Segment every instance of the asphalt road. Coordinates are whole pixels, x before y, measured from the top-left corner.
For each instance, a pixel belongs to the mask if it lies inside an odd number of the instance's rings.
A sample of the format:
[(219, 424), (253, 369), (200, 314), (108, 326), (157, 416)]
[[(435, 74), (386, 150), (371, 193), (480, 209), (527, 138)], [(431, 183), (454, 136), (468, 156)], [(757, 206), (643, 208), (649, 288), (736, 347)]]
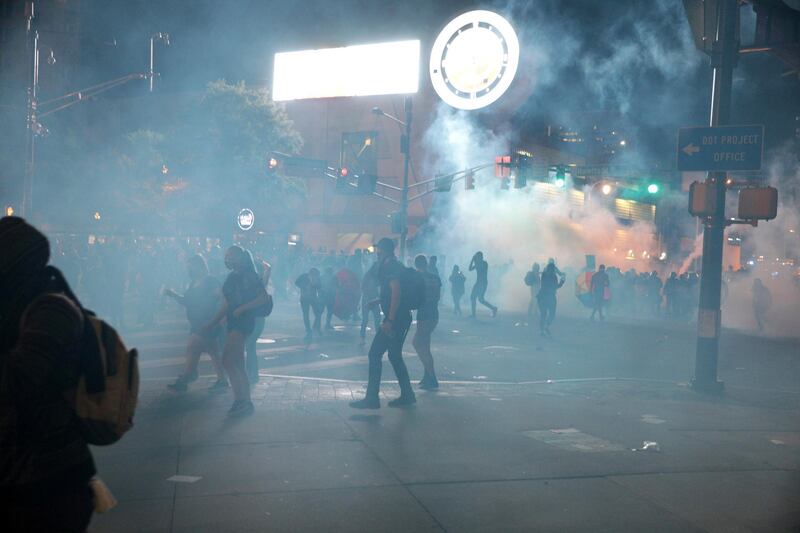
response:
[[(480, 312), (477, 319), (455, 317), (443, 307), (440, 323), (433, 337), (432, 349), (440, 381), (518, 382), (610, 378), (643, 379), (676, 383), (687, 383), (693, 376), (695, 348), (695, 325), (672, 320), (613, 318), (601, 323), (573, 316), (560, 316), (552, 327), (553, 338), (542, 338), (535, 329), (528, 326), (522, 313), (500, 313), (496, 319)], [(259, 341), (259, 363), (262, 374), (354, 380), (366, 380), (367, 368), (366, 355), (373, 332), (368, 330), (366, 344), (360, 341), (357, 324), (334, 320), (335, 329), (306, 345), (299, 307), (295, 301), (278, 302)], [(721, 340), (719, 378), (730, 385), (772, 390), (800, 391), (800, 339), (760, 337), (746, 332), (725, 329)], [(187, 331), (185, 319), (178, 307), (166, 307), (159, 312), (156, 326), (143, 330), (129, 329), (124, 336), (127, 343), (140, 349), (143, 379), (168, 381), (180, 372)], [(413, 325), (403, 351), (413, 379), (421, 377), (422, 367), (411, 345)], [(201, 374), (213, 374), (208, 358), (204, 357), (200, 369)], [(384, 380), (394, 379), (389, 365), (384, 368)]]

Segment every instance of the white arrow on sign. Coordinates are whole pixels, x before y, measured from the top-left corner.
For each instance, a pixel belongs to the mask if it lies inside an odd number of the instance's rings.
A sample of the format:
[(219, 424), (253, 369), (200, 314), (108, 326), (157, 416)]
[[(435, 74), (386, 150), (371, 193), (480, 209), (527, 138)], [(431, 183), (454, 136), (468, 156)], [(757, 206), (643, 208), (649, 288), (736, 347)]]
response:
[(700, 148), (690, 143), (690, 144), (682, 148), (683, 152), (690, 156), (700, 151)]

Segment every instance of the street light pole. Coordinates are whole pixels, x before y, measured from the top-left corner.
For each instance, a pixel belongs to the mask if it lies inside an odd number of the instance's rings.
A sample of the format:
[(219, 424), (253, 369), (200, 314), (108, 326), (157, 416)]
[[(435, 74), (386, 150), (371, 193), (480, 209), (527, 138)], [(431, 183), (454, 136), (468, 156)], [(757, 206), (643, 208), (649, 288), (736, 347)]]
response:
[(412, 112), (412, 100), (410, 95), (407, 95), (404, 100), (405, 126), (405, 132), (401, 141), (401, 146), (404, 156), (403, 186), (401, 200), (401, 218), (400, 255), (401, 261), (405, 262), (406, 242), (408, 231), (408, 225), (407, 221), (408, 215), (408, 201), (409, 185), (408, 181), (409, 175), (411, 127), (413, 115)]
[(153, 92), (154, 88), (155, 66), (154, 64), (155, 60), (155, 41), (162, 41), (167, 47), (170, 43), (169, 38), (169, 34), (160, 32), (154, 34), (150, 37), (149, 58), (149, 70), (148, 74), (149, 80), (149, 92)]
[(29, 53), (29, 83), (27, 91), (26, 122), (26, 156), (24, 174), (21, 213), (23, 217), (30, 217), (32, 213), (32, 201), (35, 155), (35, 148), (38, 125), (37, 114), (37, 101), (39, 70), (39, 33), (34, 27), (35, 12), (34, 2), (26, 3), (26, 12), (27, 18), (26, 33), (27, 45)]
[[(30, 219), (33, 214), (33, 183), (35, 175), (36, 136), (48, 133), (38, 119), (66, 108), (86, 99), (133, 80), (149, 77), (149, 88), (152, 93), (154, 86), (154, 43), (159, 40), (168, 46), (170, 42), (168, 33), (159, 32), (150, 37), (150, 67), (148, 73), (135, 73), (102, 83), (49, 100), (39, 103), (38, 98), (40, 57), (39, 34), (35, 27), (35, 18), (34, 0), (26, 2), (27, 32), (27, 47), (29, 51), (29, 76), (27, 94), (26, 119), (27, 125), (26, 146), (21, 215)], [(47, 107), (56, 104), (60, 105), (52, 110)]]
[[(726, 172), (710, 172), (706, 181), (716, 200), (714, 215), (706, 221), (703, 237), (702, 271), (698, 315), (698, 329), (696, 350), (695, 373), (692, 383), (692, 389), (708, 392), (721, 392), (725, 384), (717, 379), (719, 340), (721, 325), (721, 284), (725, 221)], [(714, 127), (728, 124), (730, 117), (732, 78), (738, 54), (738, 44), (736, 37), (738, 22), (737, 0), (719, 0), (717, 7), (716, 29), (712, 52), (713, 79), (711, 101), (710, 126)]]

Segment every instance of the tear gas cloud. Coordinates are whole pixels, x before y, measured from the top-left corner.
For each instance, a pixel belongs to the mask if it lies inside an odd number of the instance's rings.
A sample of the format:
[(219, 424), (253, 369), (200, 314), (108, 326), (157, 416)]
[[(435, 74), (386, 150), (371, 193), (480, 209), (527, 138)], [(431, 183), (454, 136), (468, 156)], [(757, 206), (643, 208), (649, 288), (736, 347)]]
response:
[(800, 251), (800, 199), (797, 194), (800, 189), (800, 164), (796, 142), (790, 142), (768, 155), (768, 165), (767, 169), (770, 185), (779, 189), (779, 205), (777, 219), (760, 223), (757, 227), (743, 226), (730, 228), (727, 233), (738, 232), (745, 242), (755, 243), (754, 253), (759, 260), (752, 266), (750, 276), (734, 276), (727, 284), (727, 297), (723, 304), (723, 325), (742, 329), (752, 329), (756, 326), (752, 308), (752, 286), (754, 279), (760, 279), (771, 292), (773, 303), (768, 313), (765, 334), (783, 337), (800, 337), (797, 325), (800, 314), (800, 270), (797, 265), (788, 264), (786, 257), (796, 257)]
[[(510, 133), (512, 121), (536, 121), (569, 126), (577, 123), (586, 112), (608, 109), (620, 115), (628, 131), (638, 132), (633, 122), (671, 130), (686, 118), (677, 109), (695, 109), (695, 102), (679, 103), (678, 79), (696, 76), (700, 64), (680, 2), (661, 1), (634, 9), (615, 10), (607, 27), (597, 35), (587, 34), (580, 39), (570, 26), (569, 16), (553, 16), (564, 4), (559, 2), (514, 3), (502, 10), (511, 16), (524, 14), (527, 23), (517, 25), (521, 45), (522, 73), (532, 92), (523, 117), (507, 117), (491, 130), (485, 126), (487, 114), (497, 112), (490, 107), (484, 114), (457, 112), (440, 103), (435, 119), (423, 138), (426, 174), (459, 170), (493, 161), (495, 156), (509, 152), (512, 147), (528, 148)], [(586, 253), (596, 255), (598, 261), (624, 269), (653, 270), (649, 263), (625, 261), (623, 247), (639, 251), (656, 251), (655, 228), (651, 222), (622, 226), (609, 210), (593, 204), (579, 209), (570, 204), (567, 190), (556, 199), (544, 198), (540, 191), (545, 185), (532, 185), (520, 190), (501, 190), (496, 179), (489, 179), (490, 169), (478, 175), (478, 191), (457, 191), (433, 207), (432, 225), (436, 228), (434, 249), (448, 254), (448, 263), (466, 267), (473, 253), (481, 249), (498, 272), (500, 284), (490, 289), (503, 307), (521, 309), (527, 305), (528, 295), (521, 289), (523, 276), (535, 260), (544, 265), (549, 257), (555, 258), (560, 267), (578, 270), (584, 266)], [(649, 148), (645, 142), (622, 162), (642, 167)], [(562, 291), (562, 301), (570, 293), (571, 280)]]

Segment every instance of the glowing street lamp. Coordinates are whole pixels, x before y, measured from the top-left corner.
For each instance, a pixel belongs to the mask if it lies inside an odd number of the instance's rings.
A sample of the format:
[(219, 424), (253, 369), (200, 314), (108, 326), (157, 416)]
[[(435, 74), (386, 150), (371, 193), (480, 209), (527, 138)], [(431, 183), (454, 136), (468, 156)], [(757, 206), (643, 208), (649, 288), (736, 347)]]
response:
[(609, 184), (604, 184), (603, 186), (602, 184), (601, 191), (602, 193), (607, 196), (612, 192), (612, 186)]
[(101, 220), (101, 215), (99, 211), (95, 211), (93, 215), (94, 220), (97, 221)]
[(5, 214), (10, 217), (14, 215), (15, 211), (13, 207), (14, 206), (7, 206), (5, 210)]

